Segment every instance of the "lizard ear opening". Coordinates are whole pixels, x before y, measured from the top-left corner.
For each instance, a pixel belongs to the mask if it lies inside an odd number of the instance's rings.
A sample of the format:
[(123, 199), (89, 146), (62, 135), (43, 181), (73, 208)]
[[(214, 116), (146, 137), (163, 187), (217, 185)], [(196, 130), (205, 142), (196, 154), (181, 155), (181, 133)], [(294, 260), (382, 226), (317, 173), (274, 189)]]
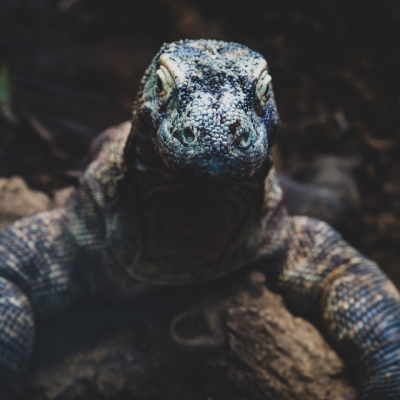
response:
[(181, 74), (180, 70), (170, 58), (166, 54), (160, 55), (160, 68), (156, 71), (157, 81), (157, 85), (156, 92), (159, 98), (162, 102), (166, 101), (170, 95), (172, 90), (176, 87), (176, 83), (179, 78)]
[(156, 73), (157, 77), (157, 87), (156, 92), (161, 101), (165, 101), (169, 96), (172, 90), (176, 85), (174, 79), (171, 74), (169, 70), (163, 65), (161, 65), (159, 69), (158, 69)]
[(270, 83), (271, 81), (271, 77), (268, 73), (266, 69), (263, 69), (259, 77), (256, 87), (256, 94), (261, 103), (262, 108), (264, 108), (270, 97), (269, 92)]

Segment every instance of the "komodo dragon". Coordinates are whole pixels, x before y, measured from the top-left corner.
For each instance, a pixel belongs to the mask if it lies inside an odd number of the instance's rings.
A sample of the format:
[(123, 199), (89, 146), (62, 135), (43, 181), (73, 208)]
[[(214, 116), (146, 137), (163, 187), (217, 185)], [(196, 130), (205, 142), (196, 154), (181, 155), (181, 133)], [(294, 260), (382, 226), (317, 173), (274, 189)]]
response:
[(346, 243), (333, 228), (321, 221), (301, 216), (289, 216), (282, 201), (282, 194), (271, 161), (271, 152), (279, 122), (267, 63), (259, 53), (239, 44), (208, 40), (184, 40), (163, 46), (144, 74), (134, 107), (132, 121), (107, 130), (95, 141), (96, 156), (83, 175), (79, 186), (65, 207), (20, 219), (0, 232), (0, 399), (12, 399), (18, 396), (32, 348), (35, 329), (35, 316), (50, 317), (63, 311), (86, 292), (115, 301), (126, 302), (141, 295), (156, 285), (185, 284), (210, 280), (255, 262), (262, 263), (288, 304), (299, 314), (319, 318), (325, 331), (356, 376), (362, 399), (400, 399), (400, 295), (392, 283), (376, 265)]

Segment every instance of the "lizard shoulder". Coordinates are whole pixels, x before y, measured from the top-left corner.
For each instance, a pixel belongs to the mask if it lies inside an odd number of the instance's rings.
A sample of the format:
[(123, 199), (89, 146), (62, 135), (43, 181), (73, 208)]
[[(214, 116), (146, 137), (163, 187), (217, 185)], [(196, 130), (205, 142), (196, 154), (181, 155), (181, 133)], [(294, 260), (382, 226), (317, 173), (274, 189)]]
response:
[(93, 143), (91, 147), (91, 153), (94, 158), (86, 170), (81, 180), (81, 185), (84, 190), (89, 192), (94, 201), (101, 207), (105, 207), (108, 202), (114, 198), (116, 192), (118, 180), (122, 177), (124, 172), (123, 161), (124, 150), (131, 128), (131, 122), (129, 121), (116, 126), (109, 128), (101, 134)]

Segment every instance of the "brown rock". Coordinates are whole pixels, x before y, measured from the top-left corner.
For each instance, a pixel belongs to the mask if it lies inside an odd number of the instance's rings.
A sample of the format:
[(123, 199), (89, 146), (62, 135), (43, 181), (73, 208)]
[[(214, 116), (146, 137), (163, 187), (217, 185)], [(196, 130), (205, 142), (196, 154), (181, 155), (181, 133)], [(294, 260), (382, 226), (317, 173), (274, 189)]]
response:
[(52, 201), (47, 195), (42, 192), (30, 189), (22, 178), (16, 176), (11, 178), (0, 178), (0, 230), (15, 220), (22, 217), (47, 210), (52, 207)]
[(356, 399), (356, 393), (345, 377), (343, 363), (314, 326), (301, 318), (295, 317), (287, 311), (280, 296), (264, 288), (256, 292), (246, 280), (246, 287), (241, 285), (229, 293), (220, 288), (219, 293), (209, 292), (186, 309), (175, 314), (169, 310), (157, 311), (138, 319), (130, 317), (136, 326), (117, 330), (99, 340), (98, 334), (85, 349), (47, 366), (40, 366), (31, 374), (29, 392), (36, 394), (25, 397), (30, 400), (115, 399), (143, 399), (228, 400), (260, 399), (289, 400), (300, 399), (323, 400)]

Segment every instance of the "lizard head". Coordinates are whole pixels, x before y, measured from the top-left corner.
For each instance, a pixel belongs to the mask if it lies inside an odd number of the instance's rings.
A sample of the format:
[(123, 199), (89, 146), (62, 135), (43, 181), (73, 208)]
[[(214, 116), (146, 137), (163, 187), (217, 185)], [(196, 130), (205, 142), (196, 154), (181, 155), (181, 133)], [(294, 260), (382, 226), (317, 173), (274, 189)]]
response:
[(208, 181), (226, 182), (248, 178), (261, 168), (274, 141), (275, 132), (279, 124), (279, 118), (276, 107), (267, 63), (261, 55), (240, 44), (209, 40), (186, 40), (164, 45), (145, 73), (134, 108), (138, 129), (143, 140), (149, 141), (167, 166), (178, 173), (202, 178)]

